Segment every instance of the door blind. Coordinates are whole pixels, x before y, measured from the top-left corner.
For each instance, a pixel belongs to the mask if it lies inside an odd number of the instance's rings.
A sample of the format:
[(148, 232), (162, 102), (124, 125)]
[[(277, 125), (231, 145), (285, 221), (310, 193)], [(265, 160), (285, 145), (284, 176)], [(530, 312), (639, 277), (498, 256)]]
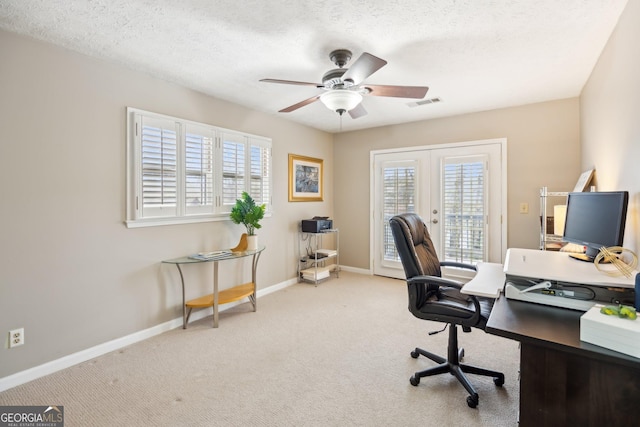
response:
[(383, 168), (383, 228), (383, 243), (384, 249), (383, 260), (388, 261), (400, 261), (389, 224), (389, 220), (394, 216), (401, 213), (415, 212), (415, 184), (416, 166), (397, 166)]
[(442, 212), (444, 220), (442, 225), (443, 235), (443, 251), (445, 260), (472, 263), (486, 260), (486, 160), (477, 158), (471, 159), (445, 159), (443, 170), (443, 189), (442, 193), (443, 201)]

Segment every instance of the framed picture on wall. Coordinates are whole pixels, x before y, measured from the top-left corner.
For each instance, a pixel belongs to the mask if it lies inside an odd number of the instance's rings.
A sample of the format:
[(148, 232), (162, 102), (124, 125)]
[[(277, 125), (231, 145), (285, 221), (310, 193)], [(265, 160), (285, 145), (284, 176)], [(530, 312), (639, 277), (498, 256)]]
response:
[(289, 154), (288, 170), (289, 176), (289, 196), (288, 200), (291, 202), (302, 201), (323, 201), (323, 160), (294, 154)]

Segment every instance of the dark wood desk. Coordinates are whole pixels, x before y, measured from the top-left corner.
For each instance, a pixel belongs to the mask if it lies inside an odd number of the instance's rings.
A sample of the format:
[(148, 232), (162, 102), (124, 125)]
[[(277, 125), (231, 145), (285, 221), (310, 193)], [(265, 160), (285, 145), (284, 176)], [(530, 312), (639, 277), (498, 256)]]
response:
[(488, 333), (520, 341), (521, 345), (520, 360), (520, 403), (519, 426), (610, 426), (637, 425), (640, 419), (640, 359), (580, 341), (579, 320), (583, 312), (508, 299), (502, 295), (495, 303), (486, 328)]

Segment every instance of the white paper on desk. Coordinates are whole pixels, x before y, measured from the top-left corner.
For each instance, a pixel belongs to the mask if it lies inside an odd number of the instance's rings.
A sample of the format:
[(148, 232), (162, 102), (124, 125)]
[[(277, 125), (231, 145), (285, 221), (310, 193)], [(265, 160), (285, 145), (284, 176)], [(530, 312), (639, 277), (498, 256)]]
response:
[(218, 251), (202, 252), (189, 256), (189, 258), (201, 260), (212, 260), (218, 258), (220, 258), (226, 256), (231, 253), (230, 251), (226, 250), (220, 250)]

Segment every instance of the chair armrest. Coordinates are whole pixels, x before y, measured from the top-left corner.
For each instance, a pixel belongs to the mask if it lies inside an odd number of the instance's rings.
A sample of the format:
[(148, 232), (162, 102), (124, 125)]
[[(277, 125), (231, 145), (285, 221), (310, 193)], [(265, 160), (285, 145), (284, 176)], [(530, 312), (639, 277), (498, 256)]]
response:
[(442, 286), (447, 286), (452, 287), (457, 289), (461, 289), (465, 285), (457, 281), (440, 277), (427, 275), (421, 275), (419, 276), (415, 276), (407, 280), (407, 284), (428, 283), (426, 282)]
[(471, 264), (452, 261), (441, 261), (440, 264), (441, 267), (453, 267), (470, 270), (477, 271), (477, 266)]

